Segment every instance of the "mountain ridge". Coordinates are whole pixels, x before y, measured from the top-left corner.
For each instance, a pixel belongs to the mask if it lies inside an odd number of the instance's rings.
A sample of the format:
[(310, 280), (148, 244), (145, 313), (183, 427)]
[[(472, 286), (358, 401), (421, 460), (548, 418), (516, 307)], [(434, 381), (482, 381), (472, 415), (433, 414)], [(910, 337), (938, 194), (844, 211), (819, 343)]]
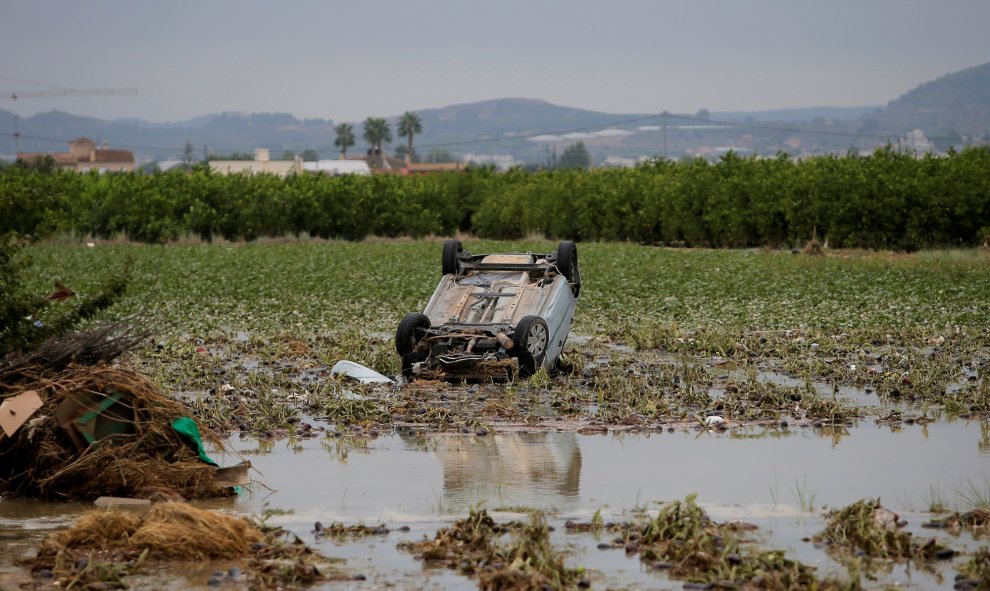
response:
[[(954, 72), (920, 85), (883, 106), (790, 108), (755, 111), (720, 111), (662, 115), (658, 113), (610, 113), (554, 104), (542, 99), (507, 97), (418, 110), (424, 132), (416, 137), (415, 145), (428, 149), (431, 145), (459, 152), (506, 153), (525, 161), (542, 161), (548, 156), (552, 135), (540, 140), (529, 136), (620, 126), (631, 133), (609, 138), (588, 137), (602, 157), (658, 153), (662, 141), (655, 133), (663, 123), (678, 131), (669, 135), (674, 154), (690, 154), (690, 143), (771, 152), (778, 149), (827, 150), (876, 145), (876, 138), (895, 137), (917, 127), (932, 136), (980, 135), (990, 128), (990, 63)], [(322, 157), (335, 157), (333, 119), (301, 119), (284, 112), (256, 113), (226, 111), (173, 122), (156, 122), (135, 118), (108, 120), (51, 110), (24, 118), (0, 109), (0, 154), (12, 155), (18, 147), (22, 151), (65, 151), (65, 142), (83, 135), (118, 147), (132, 149), (141, 160), (178, 158), (187, 142), (197, 150), (217, 153), (250, 152), (257, 147), (267, 147), (276, 158), (287, 150), (316, 149)], [(805, 132), (805, 136), (788, 138), (747, 124), (776, 124), (784, 131)], [(363, 150), (360, 122), (353, 122), (358, 142), (351, 153)], [(809, 137), (820, 129), (850, 139)], [(386, 118), (395, 130), (398, 113)], [(708, 131), (700, 132), (706, 118), (712, 122)], [(717, 126), (719, 122), (735, 123), (737, 127)], [(393, 147), (403, 142), (396, 136)], [(574, 139), (564, 136), (556, 141)]]

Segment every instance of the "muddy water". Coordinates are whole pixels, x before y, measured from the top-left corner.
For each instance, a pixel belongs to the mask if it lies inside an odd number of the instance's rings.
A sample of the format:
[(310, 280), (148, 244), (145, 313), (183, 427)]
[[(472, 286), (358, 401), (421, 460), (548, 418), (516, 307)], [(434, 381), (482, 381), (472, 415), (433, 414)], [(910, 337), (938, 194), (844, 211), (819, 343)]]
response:
[(889, 507), (902, 510), (926, 510), (933, 490), (949, 505), (965, 505), (964, 494), (990, 486), (990, 433), (983, 423), (959, 420), (892, 428), (867, 422), (855, 428), (819, 429), (737, 429), (721, 432), (685, 430), (644, 434), (515, 433), (481, 437), (459, 435), (395, 436), (352, 440), (336, 438), (279, 442), (261, 447), (268, 453), (256, 454), (257, 442), (244, 440), (237, 445), (260, 471), (258, 477), (279, 491), (240, 499), (237, 507), (256, 512), (263, 503), (296, 511), (297, 516), (318, 519), (398, 521), (464, 513), (472, 505), (485, 500), (486, 508), (523, 507), (579, 514), (605, 507), (614, 512), (697, 493), (701, 503), (755, 514), (796, 512), (811, 502), (815, 507), (844, 505), (866, 496), (880, 496)]
[[(465, 435), (389, 435), (373, 439), (344, 437), (270, 442), (234, 438), (230, 443), (259, 470), (254, 476), (275, 491), (256, 484), (237, 499), (209, 505), (246, 514), (258, 514), (267, 507), (290, 512), (272, 518), (326, 554), (346, 559), (348, 568), (370, 579), (352, 588), (373, 588), (391, 584), (406, 588), (475, 588), (472, 582), (440, 569), (428, 569), (394, 548), (398, 541), (428, 536), (479, 503), (501, 519), (519, 518), (518, 511), (532, 508), (550, 511), (555, 543), (570, 551), (570, 561), (596, 571), (594, 587), (677, 588), (681, 586), (642, 568), (638, 560), (618, 551), (598, 551), (596, 536), (567, 534), (561, 524), (568, 519), (588, 519), (600, 508), (607, 519), (620, 519), (637, 510), (656, 508), (654, 501), (678, 499), (692, 493), (716, 520), (743, 519), (760, 525), (760, 534), (770, 544), (824, 570), (843, 572), (820, 551), (801, 539), (821, 531), (823, 508), (840, 507), (864, 497), (880, 496), (885, 506), (901, 513), (920, 536), (936, 535), (920, 527), (933, 500), (965, 510), (973, 497), (990, 495), (990, 430), (985, 423), (945, 419), (931, 424), (893, 427), (867, 422), (846, 430), (741, 428), (724, 432), (690, 431), (589, 435), (566, 432), (515, 433), (481, 437)], [(67, 525), (84, 506), (2, 500), (0, 510), (0, 583), (15, 570), (11, 561), (25, 554), (46, 531)], [(392, 530), (389, 534), (343, 543), (316, 540), (310, 532), (315, 521), (375, 524), (384, 523)], [(880, 577), (883, 584), (909, 584), (921, 589), (950, 588), (954, 570), (944, 567), (944, 579), (899, 568)], [(183, 576), (184, 585), (204, 585), (210, 569)], [(975, 542), (967, 534), (948, 540), (957, 547), (970, 547)]]

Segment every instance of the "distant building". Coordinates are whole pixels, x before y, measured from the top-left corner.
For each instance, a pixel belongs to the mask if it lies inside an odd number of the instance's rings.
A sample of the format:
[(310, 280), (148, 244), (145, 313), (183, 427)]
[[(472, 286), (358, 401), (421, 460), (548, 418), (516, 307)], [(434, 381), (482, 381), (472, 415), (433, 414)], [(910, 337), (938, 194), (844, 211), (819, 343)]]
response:
[(926, 136), (923, 130), (919, 129), (915, 129), (900, 139), (900, 149), (905, 152), (919, 157), (935, 151), (934, 145)]
[(372, 154), (370, 149), (367, 154), (351, 158), (348, 160), (365, 162), (375, 174), (388, 173), (406, 175), (420, 175), (433, 173), (461, 171), (465, 169), (465, 165), (460, 162), (434, 163), (425, 162), (415, 163), (408, 163), (404, 160), (377, 153)]
[(254, 160), (211, 160), (209, 163), (211, 171), (223, 174), (272, 174), (283, 177), (293, 174), (300, 174), (303, 170), (303, 161), (298, 155), (292, 160), (270, 160), (268, 148), (256, 148)]
[(319, 160), (315, 162), (304, 162), (303, 168), (307, 172), (316, 173), (320, 173), (332, 176), (351, 174), (356, 175), (371, 175), (371, 170), (367, 162), (362, 160)]
[(82, 172), (97, 171), (101, 173), (106, 172), (132, 172), (136, 166), (133, 151), (122, 149), (110, 149), (105, 141), (102, 147), (98, 148), (96, 142), (86, 137), (81, 137), (68, 142), (69, 152), (35, 153), (21, 153), (17, 154), (17, 160), (29, 164), (33, 164), (50, 156), (58, 169)]

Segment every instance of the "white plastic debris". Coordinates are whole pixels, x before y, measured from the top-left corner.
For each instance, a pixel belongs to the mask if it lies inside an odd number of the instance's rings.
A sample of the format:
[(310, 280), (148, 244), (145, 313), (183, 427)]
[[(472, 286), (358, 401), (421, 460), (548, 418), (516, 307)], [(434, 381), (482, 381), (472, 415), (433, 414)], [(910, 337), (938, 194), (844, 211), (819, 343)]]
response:
[(716, 415), (711, 415), (706, 417), (705, 421), (705, 425), (709, 428), (717, 428), (723, 426), (726, 422), (724, 418), (720, 416)]
[(365, 384), (370, 383), (393, 383), (393, 380), (367, 367), (352, 361), (342, 360), (336, 363), (330, 370), (330, 375), (344, 375)]

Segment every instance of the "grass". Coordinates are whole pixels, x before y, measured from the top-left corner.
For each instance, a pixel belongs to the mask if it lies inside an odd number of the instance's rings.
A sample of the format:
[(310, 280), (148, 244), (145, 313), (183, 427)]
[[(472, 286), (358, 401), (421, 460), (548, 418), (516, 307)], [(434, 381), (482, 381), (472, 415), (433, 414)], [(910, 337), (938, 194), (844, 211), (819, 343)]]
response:
[[(572, 330), (592, 337), (588, 343), (566, 349), (569, 370), (556, 377), (543, 373), (508, 387), (480, 384), (471, 392), (445, 385), (359, 388), (334, 382), (325, 372), (334, 361), (347, 358), (393, 376), (400, 368), (391, 342), (397, 321), (409, 311), (422, 310), (439, 280), (439, 240), (361, 242), (289, 241), (241, 244), (179, 244), (164, 246), (100, 244), (95, 248), (63, 243), (31, 246), (31, 286), (44, 293), (56, 279), (82, 295), (95, 287), (127, 258), (135, 280), (123, 302), (105, 314), (106, 319), (138, 314), (159, 328), (156, 343), (133, 360), (160, 384), (194, 402), (197, 417), (219, 431), (246, 430), (269, 435), (292, 431), (291, 419), (304, 412), (343, 426), (415, 423), (431, 430), (487, 429), (505, 421), (539, 423), (533, 408), (549, 408), (549, 415), (625, 427), (675, 422), (716, 411), (734, 423), (801, 421), (827, 426), (852, 424), (865, 414), (840, 398), (815, 394), (812, 384), (869, 388), (882, 398), (934, 405), (961, 416), (990, 414), (990, 378), (967, 379), (962, 367), (980, 367), (990, 356), (990, 299), (990, 254), (980, 250), (933, 252), (910, 255), (854, 252), (812, 257), (760, 250), (679, 250), (623, 244), (579, 244), (584, 286)], [(555, 242), (465, 242), (469, 251), (553, 250)], [(759, 380), (762, 370), (783, 373), (807, 382), (805, 387), (783, 386)], [(341, 397), (346, 388), (364, 399)], [(632, 345), (634, 349), (610, 349), (613, 343)], [(726, 365), (739, 369), (728, 374), (717, 369)], [(949, 395), (946, 388), (963, 384)]]
[(927, 506), (927, 511), (931, 513), (944, 513), (949, 511), (949, 506), (945, 494), (938, 485), (930, 485)]
[(795, 477), (792, 493), (802, 511), (810, 513), (814, 511), (815, 507), (815, 503), (816, 493), (810, 489), (807, 483), (806, 475), (800, 483)]
[(956, 490), (957, 494), (970, 509), (974, 509), (986, 511), (990, 511), (990, 478), (985, 478), (982, 483), (976, 483), (968, 478), (966, 484), (963, 488)]
[[(582, 273), (586, 283), (574, 329), (583, 334), (619, 334), (628, 327), (636, 335), (653, 334), (654, 345), (671, 345), (684, 338), (684, 349), (727, 354), (736, 342), (734, 330), (815, 330), (826, 336), (841, 327), (881, 335), (887, 330), (935, 333), (950, 328), (981, 331), (990, 306), (982, 295), (987, 286), (989, 255), (978, 250), (895, 257), (881, 253), (809, 258), (778, 252), (662, 249), (623, 244), (580, 244)], [(261, 334), (340, 335), (348, 330), (392, 332), (398, 318), (409, 311), (422, 309), (439, 279), (440, 243), (432, 241), (357, 242), (311, 242), (217, 245), (202, 244), (165, 246), (101, 245), (96, 248), (67, 245), (32, 246), (38, 289), (47, 289), (56, 278), (77, 291), (91, 289), (114, 265), (130, 257), (136, 282), (128, 298), (115, 314), (150, 313), (172, 326), (175, 333), (206, 337), (238, 331)], [(552, 250), (554, 243), (500, 243), (468, 241), (466, 249), (484, 252), (519, 249)]]

